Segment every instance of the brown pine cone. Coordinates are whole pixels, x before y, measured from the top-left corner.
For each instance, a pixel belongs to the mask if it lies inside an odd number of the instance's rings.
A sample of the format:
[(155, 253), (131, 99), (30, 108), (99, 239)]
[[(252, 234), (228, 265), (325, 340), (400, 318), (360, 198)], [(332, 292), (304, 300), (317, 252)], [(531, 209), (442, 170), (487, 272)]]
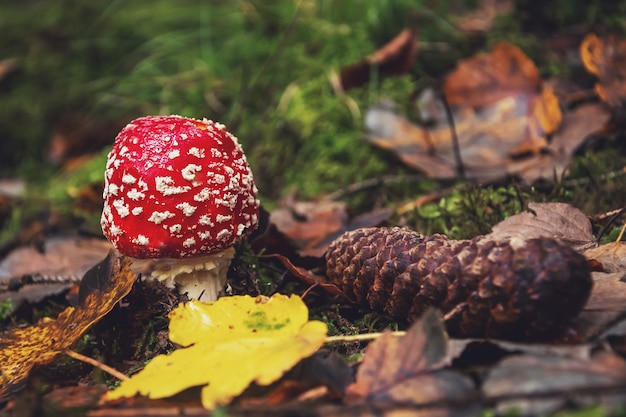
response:
[(590, 293), (592, 281), (585, 258), (569, 247), (549, 238), (522, 240), (497, 241), (484, 237), (463, 241), (452, 241), (441, 235), (425, 236), (406, 228), (395, 227), (391, 228), (366, 228), (344, 233), (329, 246), (326, 256), (328, 278), (354, 301), (368, 305), (374, 310), (382, 311), (398, 319), (414, 320), (429, 306), (437, 307), (445, 314), (449, 334), (461, 337), (491, 337), (512, 339), (553, 337), (564, 330), (568, 322), (581, 311)]

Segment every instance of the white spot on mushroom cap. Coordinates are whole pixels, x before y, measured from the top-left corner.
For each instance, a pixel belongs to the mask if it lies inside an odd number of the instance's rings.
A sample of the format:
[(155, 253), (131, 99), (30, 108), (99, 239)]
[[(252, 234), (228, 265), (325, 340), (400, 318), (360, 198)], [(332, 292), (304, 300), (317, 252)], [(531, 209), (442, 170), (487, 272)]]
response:
[(231, 230), (223, 229), (216, 235), (217, 240), (224, 241), (228, 240), (232, 234)]
[(183, 178), (189, 181), (193, 181), (194, 180), (196, 176), (196, 172), (201, 171), (202, 167), (199, 165), (194, 164), (190, 164), (188, 165), (182, 169), (181, 173)]
[(122, 234), (122, 230), (116, 225), (115, 224), (111, 224), (109, 228), (109, 234), (112, 236), (117, 236)]
[(133, 175), (126, 173), (122, 175), (122, 182), (126, 184), (132, 184), (136, 182), (137, 180)]
[(203, 188), (198, 194), (194, 195), (193, 199), (198, 202), (203, 202), (209, 199), (210, 197), (210, 190), (207, 188)]
[(140, 192), (140, 191), (135, 188), (133, 188), (133, 189), (127, 192), (127, 196), (131, 199), (137, 201), (145, 198), (145, 193)]
[(119, 187), (117, 184), (111, 183), (110, 183), (106, 189), (107, 189), (109, 194), (112, 195), (116, 196), (118, 195)]
[(183, 246), (186, 248), (190, 248), (190, 247), (195, 245), (196, 243), (195, 239), (193, 237), (189, 237), (183, 242)]
[(205, 158), (205, 153), (204, 149), (201, 149), (197, 147), (192, 147), (188, 150), (188, 154), (194, 156), (198, 158), (203, 159)]
[(170, 212), (166, 210), (166, 211), (162, 212), (154, 211), (148, 219), (148, 221), (150, 221), (156, 224), (160, 224), (165, 220), (169, 218), (171, 218), (175, 216), (175, 214)]
[(218, 223), (222, 223), (230, 221), (232, 219), (232, 215), (227, 215), (217, 214), (216, 219), (216, 220)]
[(171, 234), (179, 233), (182, 229), (182, 225), (180, 224), (177, 224), (170, 226), (169, 230)]
[(142, 213), (143, 211), (143, 207), (139, 206), (137, 207), (136, 207), (131, 210), (132, 214), (136, 216)]
[(172, 177), (168, 176), (163, 177), (157, 176), (155, 179), (156, 190), (166, 196), (177, 194), (181, 194), (186, 192), (192, 187), (188, 186), (176, 186), (174, 181)]
[(210, 239), (211, 235), (210, 231), (200, 231), (199, 233), (198, 231), (198, 236), (199, 236), (201, 240), (206, 240)]
[(133, 243), (141, 245), (148, 245), (149, 241), (149, 239), (147, 236), (139, 234), (136, 238), (132, 240)]
[(186, 202), (176, 204), (176, 208), (180, 209), (187, 217), (192, 216), (195, 211), (196, 211), (197, 207), (193, 206)]
[(170, 153), (168, 155), (170, 159), (174, 159), (180, 156), (180, 151), (177, 149), (170, 151)]
[(128, 204), (124, 204), (124, 200), (122, 199), (118, 199), (113, 201), (113, 207), (115, 207), (119, 216), (123, 218), (129, 215), (131, 213), (130, 212)]
[(210, 215), (206, 215), (206, 214), (199, 217), (198, 223), (203, 226), (207, 226), (212, 227), (214, 226), (214, 224), (211, 220)]

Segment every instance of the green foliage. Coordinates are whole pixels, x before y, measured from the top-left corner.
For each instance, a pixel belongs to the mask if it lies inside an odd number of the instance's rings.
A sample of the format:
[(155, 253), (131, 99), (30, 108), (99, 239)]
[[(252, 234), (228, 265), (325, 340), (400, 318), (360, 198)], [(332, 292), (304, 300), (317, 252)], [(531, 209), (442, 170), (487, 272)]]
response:
[[(59, 3), (39, 2), (18, 5), (2, 4), (0, 18), (4, 36), (0, 43), (6, 56), (19, 58), (20, 68), (3, 84), (6, 92), (0, 96), (0, 127), (7, 138), (0, 146), (5, 175), (17, 167), (32, 177), (41, 178), (39, 166), (43, 160), (51, 133), (63, 115), (73, 112), (89, 115), (97, 120), (128, 120), (139, 115), (172, 113), (220, 120), (238, 135), (246, 150), (263, 195), (274, 199), (293, 186), (305, 197), (384, 172), (388, 164), (361, 139), (362, 121), (359, 114), (332, 90), (328, 77), (329, 72), (362, 59), (397, 33), (398, 27), (419, 5), (412, 1), (395, 2), (391, 7), (386, 2), (282, 1), (215, 2), (203, 3), (188, 1), (174, 3), (166, 0), (128, 2), (97, 0), (86, 3), (73, 0), (63, 0)], [(358, 113), (362, 112), (371, 97), (366, 94), (355, 104)]]
[(523, 190), (518, 187), (512, 186), (462, 186), (454, 190), (451, 194), (436, 201), (417, 208), (410, 216), (409, 224), (421, 233), (427, 235), (438, 233), (442, 233), (454, 239), (465, 239), (489, 233), (492, 226), (504, 219), (520, 212), (528, 201), (536, 201), (541, 198), (533, 189)]
[(0, 302), (0, 321), (3, 321), (9, 318), (13, 312), (13, 305), (11, 300), (9, 299), (5, 299), (4, 301)]

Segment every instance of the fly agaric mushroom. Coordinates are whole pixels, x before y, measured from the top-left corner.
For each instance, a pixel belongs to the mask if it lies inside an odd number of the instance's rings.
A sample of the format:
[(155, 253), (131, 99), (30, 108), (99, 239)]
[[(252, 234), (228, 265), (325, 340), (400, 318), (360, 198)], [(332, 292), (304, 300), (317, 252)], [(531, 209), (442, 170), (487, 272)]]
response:
[(181, 294), (186, 293), (191, 299), (215, 300), (226, 282), (226, 273), (234, 254), (234, 244), (257, 227), (259, 203), (252, 173), (237, 138), (226, 130), (225, 125), (207, 120), (198, 120), (177, 116), (147, 116), (132, 121), (119, 133), (109, 154), (105, 172), (104, 205), (101, 221), (103, 233), (120, 252), (130, 257), (157, 259), (152, 275), (171, 287), (177, 286)]

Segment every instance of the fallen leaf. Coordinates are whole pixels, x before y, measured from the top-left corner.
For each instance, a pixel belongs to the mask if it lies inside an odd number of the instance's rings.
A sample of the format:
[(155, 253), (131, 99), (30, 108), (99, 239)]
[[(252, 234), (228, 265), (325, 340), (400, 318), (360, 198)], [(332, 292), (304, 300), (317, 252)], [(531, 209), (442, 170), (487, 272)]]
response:
[[(529, 126), (529, 109), (531, 97), (523, 94), (504, 98), (484, 108), (479, 109), (463, 106), (452, 109), (458, 143), (466, 177), (493, 180), (507, 175), (508, 167), (519, 152), (538, 152), (548, 144), (537, 132), (533, 133)], [(379, 106), (368, 109), (365, 120), (368, 133), (367, 139), (379, 147), (393, 152), (403, 163), (433, 178), (450, 178), (456, 175), (456, 160), (454, 155), (453, 132), (448, 123), (429, 128), (418, 126), (386, 106)]]
[(589, 260), (594, 260), (600, 262), (602, 265), (602, 270), (608, 273), (619, 272), (626, 273), (626, 243), (622, 242), (614, 242), (602, 245), (596, 248), (592, 248), (585, 251), (584, 254)]
[(270, 222), (276, 226), (278, 230), (290, 238), (298, 249), (301, 255), (308, 256), (320, 256), (325, 251), (326, 247), (335, 236), (342, 233), (345, 229), (348, 221), (348, 216), (345, 203), (332, 201), (309, 202), (295, 201), (293, 196), (282, 202), (281, 206), (270, 214)]
[(521, 178), (525, 183), (530, 184), (540, 179), (551, 180), (555, 178), (563, 178), (571, 164), (573, 155), (595, 133), (599, 133), (607, 124), (610, 118), (610, 112), (603, 106), (596, 103), (586, 103), (566, 111), (563, 115), (563, 120), (559, 128), (553, 135), (548, 147), (540, 154), (527, 158), (511, 161), (507, 166), (507, 174)]
[(387, 77), (392, 75), (407, 73), (413, 65), (417, 54), (418, 42), (416, 30), (411, 29), (403, 29), (395, 38), (371, 55), (359, 62), (343, 68), (340, 74), (340, 80), (342, 88), (346, 90), (360, 86), (368, 82), (372, 73), (372, 67), (377, 69), (379, 78)]
[[(482, 387), (484, 396), (492, 401), (496, 400), (495, 412), (499, 415), (504, 415), (513, 410), (520, 415), (545, 415), (553, 413), (567, 404), (575, 403), (580, 406), (585, 404), (585, 399), (595, 398), (594, 404), (599, 395), (610, 401), (614, 406), (626, 400), (623, 390), (611, 397), (610, 388), (615, 388), (626, 383), (626, 362), (616, 354), (600, 350), (592, 358), (586, 359), (558, 356), (553, 354), (541, 355), (516, 355), (505, 358), (488, 375)], [(575, 390), (576, 394), (571, 393)]]
[(46, 239), (42, 244), (43, 250), (39, 251), (34, 246), (26, 246), (15, 249), (5, 258), (0, 263), (0, 283), (27, 275), (44, 280), (73, 281), (75, 282), (81, 279), (85, 272), (98, 262), (103, 259), (112, 248), (111, 244), (103, 239), (72, 236), (57, 236)]
[(492, 227), (492, 233), (487, 236), (497, 239), (509, 239), (513, 237), (528, 239), (543, 237), (548, 237), (558, 239), (578, 247), (584, 247), (594, 242), (591, 222), (586, 215), (576, 208), (566, 203), (528, 203), (529, 210), (510, 217)]
[[(429, 310), (410, 328), (404, 336), (399, 337), (386, 332), (367, 347), (363, 361), (357, 371), (355, 383), (347, 387), (345, 401), (348, 405), (366, 403), (374, 407), (389, 407), (396, 403), (406, 406), (425, 405), (443, 401), (458, 402), (471, 400), (474, 391), (472, 383), (465, 377), (458, 373), (442, 368), (442, 361), (446, 358), (447, 340), (440, 314), (435, 310)], [(470, 402), (465, 404), (466, 409), (472, 409)]]
[(34, 366), (47, 364), (51, 362), (59, 355), (74, 345), (90, 327), (110, 311), (131, 289), (136, 277), (129, 269), (130, 260), (113, 252), (102, 262), (110, 262), (112, 273), (106, 283), (102, 286), (100, 291), (84, 295), (84, 303), (78, 307), (69, 307), (59, 314), (56, 319), (44, 318), (35, 325), (4, 332), (0, 341), (0, 398), (8, 388), (27, 378), (31, 370)]
[(270, 298), (243, 296), (224, 297), (214, 302), (205, 303), (197, 301), (182, 304), (170, 313), (170, 340), (184, 347), (168, 355), (158, 355), (141, 371), (104, 396), (104, 400), (112, 400), (139, 394), (153, 398), (166, 398), (192, 387), (202, 387), (202, 404), (207, 410), (228, 403), (254, 381), (260, 385), (267, 385), (277, 380), (303, 358), (310, 356), (324, 343), (327, 331), (326, 325), (319, 321), (308, 321), (308, 309), (299, 297), (277, 294)]
[(443, 83), (443, 92), (449, 104), (476, 107), (486, 106), (507, 97), (522, 93), (538, 94), (541, 89), (541, 79), (537, 67), (518, 47), (504, 42), (500, 42), (495, 45), (490, 53), (482, 53), (459, 62), (455, 70), (445, 76)]
[[(470, 32), (483, 32), (489, 30), (492, 26), (495, 19), (500, 15), (511, 12), (514, 8), (514, 1), (510, 0), (482, 0), (478, 2), (478, 7), (470, 12), (456, 19), (456, 26), (463, 31)], [(461, 4), (456, 7), (462, 6)]]
[(281, 206), (270, 214), (270, 221), (276, 228), (293, 242), (299, 255), (304, 256), (318, 257), (323, 255), (330, 243), (344, 231), (360, 227), (376, 226), (391, 217), (391, 211), (386, 209), (378, 210), (352, 218), (349, 217), (345, 203), (330, 200), (310, 201), (296, 201), (295, 196), (291, 195), (281, 202)]
[(601, 99), (610, 105), (615, 107), (622, 106), (626, 98), (626, 39), (620, 38), (616, 36), (609, 36), (601, 38), (591, 32), (583, 40), (580, 46), (580, 52), (581, 58), (585, 67), (588, 72), (597, 76), (599, 80), (595, 87), (596, 92)]
[(622, 281), (626, 274), (625, 270), (617, 273), (592, 272), (593, 284), (591, 293), (588, 301), (580, 315), (573, 321), (572, 325), (573, 331), (577, 338), (582, 341), (595, 340), (621, 317), (623, 317), (626, 310), (626, 282)]

